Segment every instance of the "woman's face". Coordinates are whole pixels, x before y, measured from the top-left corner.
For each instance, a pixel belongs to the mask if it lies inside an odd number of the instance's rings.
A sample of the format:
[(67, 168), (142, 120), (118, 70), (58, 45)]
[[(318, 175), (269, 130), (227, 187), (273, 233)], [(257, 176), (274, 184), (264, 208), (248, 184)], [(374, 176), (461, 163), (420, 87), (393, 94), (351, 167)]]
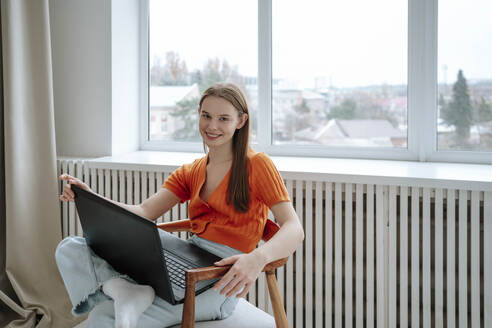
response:
[(199, 109), (199, 131), (206, 145), (210, 148), (212, 148), (231, 144), (233, 136), (236, 130), (242, 127), (246, 121), (248, 115), (244, 114), (240, 117), (238, 112), (234, 106), (227, 100), (216, 96), (207, 96)]

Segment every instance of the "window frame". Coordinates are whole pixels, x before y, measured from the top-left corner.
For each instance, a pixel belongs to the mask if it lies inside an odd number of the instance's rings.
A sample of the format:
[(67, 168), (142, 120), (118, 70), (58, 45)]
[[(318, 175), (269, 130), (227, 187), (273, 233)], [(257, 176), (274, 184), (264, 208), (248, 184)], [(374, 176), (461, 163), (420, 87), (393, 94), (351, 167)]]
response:
[[(407, 110), (407, 148), (369, 147), (339, 147), (316, 145), (272, 145), (272, 0), (258, 0), (258, 113), (256, 119), (258, 120), (257, 143), (252, 144), (255, 150), (278, 156), (323, 157), (398, 160), (430, 162), (492, 163), (492, 152), (437, 150), (437, 78), (438, 0), (408, 0), (408, 17)], [(149, 58), (149, 0), (141, 0), (140, 5), (140, 76), (140, 139), (139, 144), (140, 150), (200, 152), (204, 150), (202, 143), (192, 142), (156, 141), (148, 141), (149, 125)]]

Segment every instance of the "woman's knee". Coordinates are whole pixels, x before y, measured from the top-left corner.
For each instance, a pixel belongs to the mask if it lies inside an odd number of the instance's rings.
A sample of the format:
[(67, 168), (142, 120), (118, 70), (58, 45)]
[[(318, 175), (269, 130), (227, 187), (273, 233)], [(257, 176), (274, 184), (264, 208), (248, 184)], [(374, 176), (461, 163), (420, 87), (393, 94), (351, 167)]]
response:
[(100, 303), (92, 309), (89, 315), (86, 328), (104, 328), (109, 327), (113, 328), (115, 319), (114, 316), (114, 303), (111, 299)]
[(61, 241), (58, 245), (55, 251), (55, 258), (58, 265), (59, 266), (64, 263), (69, 262), (73, 259), (78, 257), (82, 254), (86, 255), (88, 247), (84, 238), (75, 236), (68, 236)]
[(83, 237), (73, 236), (69, 236), (65, 238), (58, 244), (58, 245), (55, 252), (55, 256), (60, 256), (58, 255), (62, 254), (68, 250), (79, 249), (86, 249), (87, 247), (86, 241)]

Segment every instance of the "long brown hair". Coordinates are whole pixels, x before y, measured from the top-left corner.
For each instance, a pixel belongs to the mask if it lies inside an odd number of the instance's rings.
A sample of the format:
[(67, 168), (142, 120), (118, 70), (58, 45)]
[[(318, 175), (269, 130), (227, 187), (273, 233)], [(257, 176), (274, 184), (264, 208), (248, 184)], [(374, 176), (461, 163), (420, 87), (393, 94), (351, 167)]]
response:
[(236, 211), (244, 213), (248, 211), (250, 197), (248, 175), (248, 163), (247, 154), (249, 141), (249, 109), (244, 94), (236, 85), (229, 83), (221, 83), (213, 85), (203, 92), (199, 104), (200, 108), (205, 98), (209, 96), (214, 96), (222, 98), (230, 102), (236, 109), (240, 117), (246, 113), (248, 116), (244, 124), (241, 128), (236, 130), (233, 136), (233, 158), (230, 176), (227, 193), (227, 204), (232, 203)]

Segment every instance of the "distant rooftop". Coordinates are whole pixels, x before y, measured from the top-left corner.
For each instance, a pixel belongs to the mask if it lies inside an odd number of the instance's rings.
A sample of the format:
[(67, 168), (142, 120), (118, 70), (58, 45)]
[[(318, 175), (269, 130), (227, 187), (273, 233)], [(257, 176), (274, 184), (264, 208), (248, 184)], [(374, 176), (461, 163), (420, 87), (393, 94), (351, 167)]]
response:
[(150, 97), (149, 99), (150, 103), (150, 107), (173, 107), (179, 102), (186, 99), (199, 98), (200, 96), (199, 90), (197, 84), (194, 84), (190, 86), (150, 86)]
[(319, 100), (323, 100), (324, 98), (325, 97), (321, 94), (320, 93), (308, 90), (303, 90), (302, 93), (302, 98), (308, 100), (314, 100), (318, 99)]
[(344, 138), (357, 139), (386, 138), (406, 138), (406, 132), (392, 126), (390, 122), (386, 120), (375, 120), (371, 119), (363, 120), (347, 120), (331, 119), (321, 127), (315, 130), (308, 128), (297, 132), (295, 137), (306, 140), (322, 141), (326, 139), (346, 139)]
[(395, 138), (406, 137), (406, 133), (398, 128), (393, 127), (389, 121), (385, 120), (367, 119), (369, 120), (337, 120), (338, 124), (347, 137), (352, 138), (363, 138), (386, 137)]

